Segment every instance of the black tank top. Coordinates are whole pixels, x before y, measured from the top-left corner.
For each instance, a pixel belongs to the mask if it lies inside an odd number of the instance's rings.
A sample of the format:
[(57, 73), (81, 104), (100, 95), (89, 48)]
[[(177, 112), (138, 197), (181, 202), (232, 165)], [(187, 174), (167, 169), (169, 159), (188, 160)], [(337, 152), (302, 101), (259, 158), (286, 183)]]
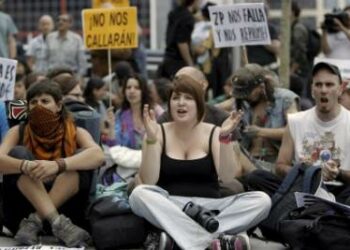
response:
[(159, 179), (157, 185), (168, 191), (170, 195), (206, 197), (217, 198), (219, 197), (219, 189), (218, 176), (215, 167), (212, 154), (212, 139), (213, 133), (216, 127), (213, 128), (210, 134), (209, 141), (209, 151), (207, 155), (199, 159), (187, 160), (181, 160), (170, 158), (166, 153), (166, 139), (163, 125), (161, 125), (163, 140), (163, 147), (161, 156), (160, 173)]

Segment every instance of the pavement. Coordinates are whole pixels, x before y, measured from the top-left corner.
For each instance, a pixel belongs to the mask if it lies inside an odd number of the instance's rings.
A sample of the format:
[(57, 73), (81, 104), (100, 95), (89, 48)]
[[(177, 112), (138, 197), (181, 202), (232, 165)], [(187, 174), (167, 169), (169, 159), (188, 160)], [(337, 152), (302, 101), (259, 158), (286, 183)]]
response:
[[(68, 249), (61, 246), (58, 243), (53, 237), (46, 236), (44, 237), (43, 237), (41, 241), (43, 245), (41, 246), (35, 246), (27, 247), (19, 246), (18, 244), (13, 238), (9, 237), (0, 237), (0, 250), (17, 250), (21, 249), (22, 250), (26, 249), (39, 250), (63, 250)], [(259, 239), (254, 238), (250, 238), (251, 248), (251, 250), (285, 250), (289, 249), (287, 248), (281, 244), (273, 242), (263, 241)], [(95, 248), (93, 247), (87, 247), (89, 248), (85, 248), (86, 250), (95, 250)], [(71, 250), (76, 249), (84, 249), (84, 248), (68, 248)], [(123, 249), (126, 250), (142, 250), (140, 249)]]

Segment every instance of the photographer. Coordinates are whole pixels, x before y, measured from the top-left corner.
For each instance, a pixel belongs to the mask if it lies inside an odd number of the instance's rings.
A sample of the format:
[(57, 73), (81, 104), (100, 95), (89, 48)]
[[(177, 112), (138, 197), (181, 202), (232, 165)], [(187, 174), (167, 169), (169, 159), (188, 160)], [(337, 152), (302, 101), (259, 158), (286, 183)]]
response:
[(325, 20), (322, 25), (322, 52), (326, 55), (324, 56), (328, 58), (341, 59), (350, 59), (350, 6), (346, 6), (342, 12), (334, 13), (325, 15)]

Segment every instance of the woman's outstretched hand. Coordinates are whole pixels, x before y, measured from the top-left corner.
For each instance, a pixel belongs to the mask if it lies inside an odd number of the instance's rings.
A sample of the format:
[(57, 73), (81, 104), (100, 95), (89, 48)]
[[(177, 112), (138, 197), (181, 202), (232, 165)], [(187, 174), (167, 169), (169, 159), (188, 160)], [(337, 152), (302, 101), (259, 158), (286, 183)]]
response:
[(148, 104), (146, 104), (144, 105), (143, 116), (143, 120), (146, 132), (147, 140), (152, 141), (156, 141), (157, 139), (157, 132), (159, 128), (159, 126), (156, 120), (155, 114), (154, 110), (150, 109)]
[(242, 119), (243, 113), (240, 109), (239, 111), (235, 111), (231, 112), (230, 116), (223, 122), (221, 127), (220, 134), (221, 135), (227, 135), (233, 132), (237, 127)]

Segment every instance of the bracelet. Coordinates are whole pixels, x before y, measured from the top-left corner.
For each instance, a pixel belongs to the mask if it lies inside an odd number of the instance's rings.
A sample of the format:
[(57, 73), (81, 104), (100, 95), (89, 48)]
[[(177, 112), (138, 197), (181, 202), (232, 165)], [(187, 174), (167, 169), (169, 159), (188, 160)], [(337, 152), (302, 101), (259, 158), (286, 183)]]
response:
[(146, 143), (149, 145), (155, 144), (157, 141), (157, 139), (152, 139), (154, 140), (146, 138)]
[(58, 170), (57, 174), (60, 174), (66, 171), (67, 170), (67, 166), (65, 160), (62, 158), (58, 159), (54, 161), (56, 162), (58, 166)]
[(231, 134), (224, 135), (220, 134), (219, 137), (219, 142), (225, 144), (229, 144), (232, 140), (232, 134), (230, 133)]
[(19, 168), (21, 173), (21, 174), (25, 174), (24, 171), (24, 167), (26, 160), (22, 160)]

